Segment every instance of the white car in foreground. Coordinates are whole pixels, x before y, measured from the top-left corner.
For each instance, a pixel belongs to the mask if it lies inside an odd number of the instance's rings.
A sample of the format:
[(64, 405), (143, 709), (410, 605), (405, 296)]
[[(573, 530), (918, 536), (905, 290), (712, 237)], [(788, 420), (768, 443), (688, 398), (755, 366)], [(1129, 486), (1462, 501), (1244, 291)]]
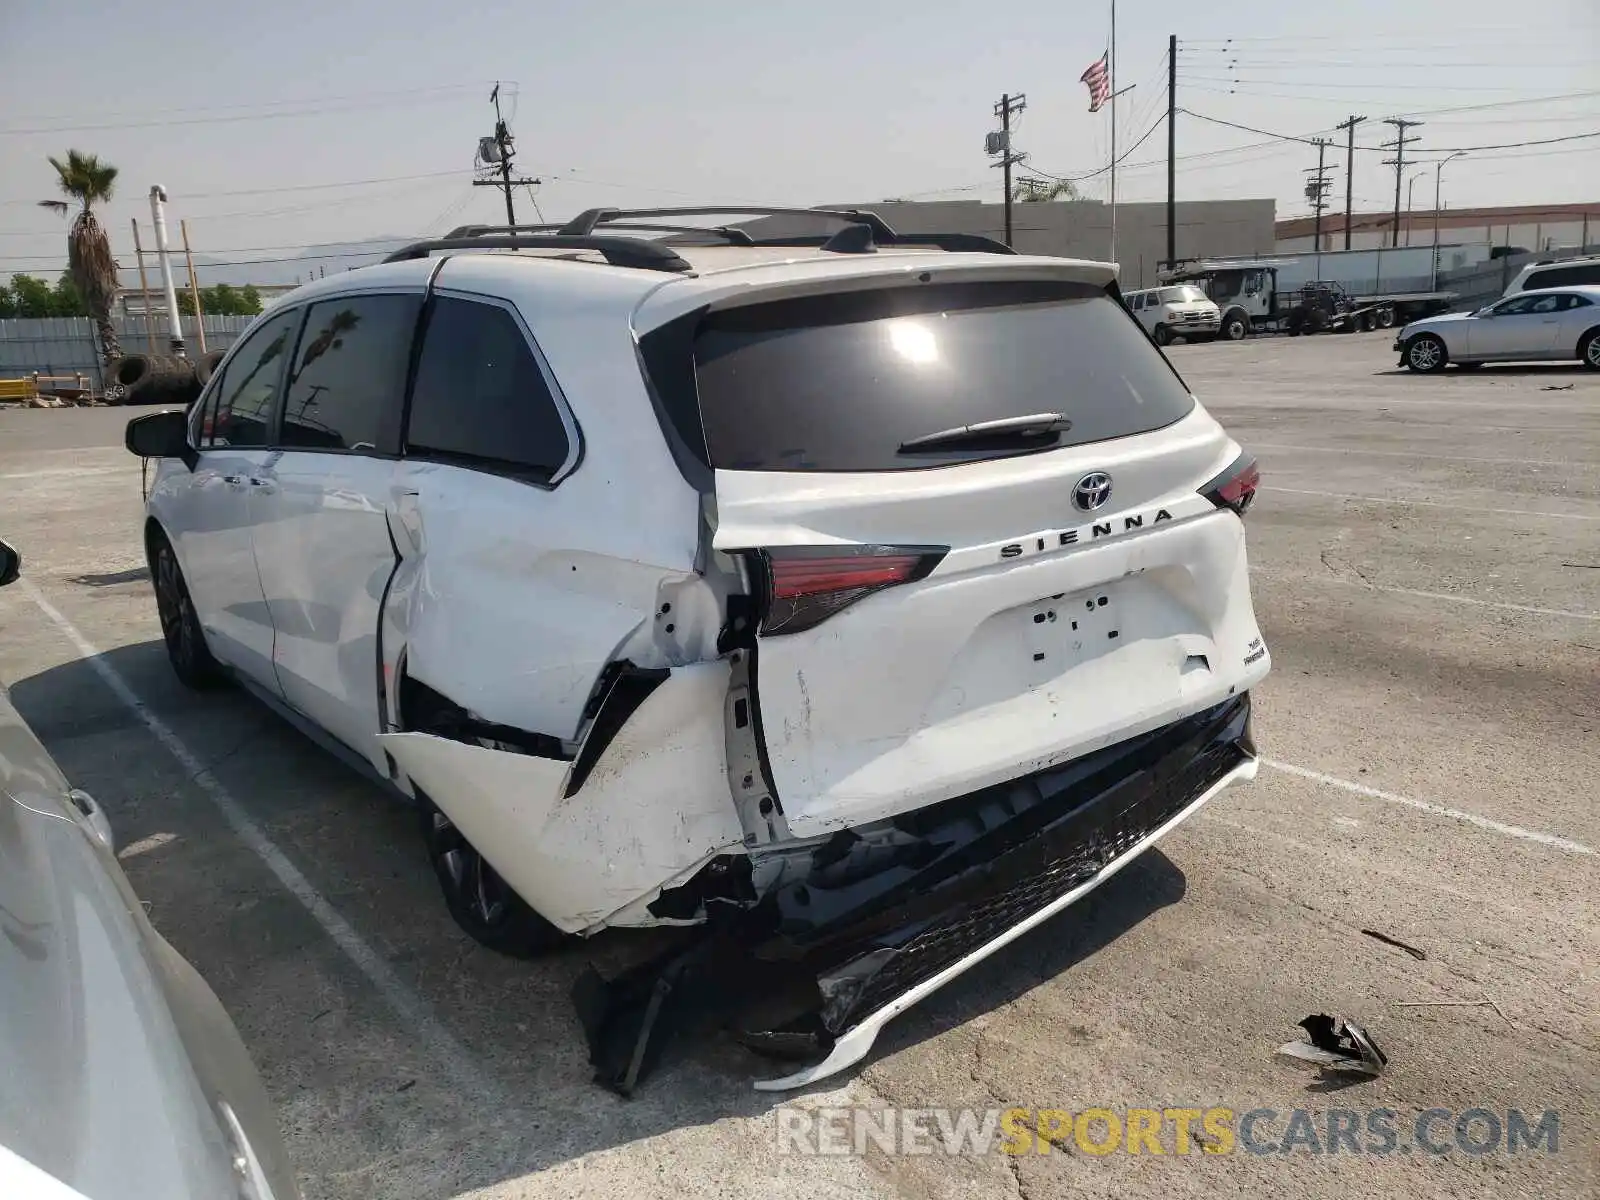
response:
[(613, 926), (705, 925), (691, 949), (579, 997), (601, 1079), (628, 1091), (672, 1024), (759, 1000), (755, 1043), (820, 1054), (820, 1064), (765, 1086), (797, 1086), (856, 1062), (888, 1019), (1103, 881), (1231, 782), (1255, 775), (1248, 692), (1270, 668), (1248, 589), (1243, 516), (1256, 488), (1256, 465), (1209, 415), (1119, 302), (1111, 264), (1012, 255), (978, 238), (897, 235), (871, 213), (821, 214), (836, 235), (761, 244), (737, 228), (650, 239), (675, 212), (594, 210), (554, 232), (471, 228), (287, 295), (239, 340), (192, 409), (131, 422), (129, 450), (162, 460), (149, 495), (146, 542), (171, 661), (186, 683), (231, 676), (365, 772), (421, 804), (429, 847), (452, 914), (483, 944), (525, 955)]
[(1413, 322), (1401, 329), (1393, 347), (1401, 353), (1401, 364), (1413, 371), (1427, 373), (1443, 370), (1449, 362), (1468, 369), (1499, 361), (1578, 361), (1590, 369), (1600, 370), (1600, 286), (1583, 286), (1525, 292), (1495, 302), (1474, 312), (1447, 314)]

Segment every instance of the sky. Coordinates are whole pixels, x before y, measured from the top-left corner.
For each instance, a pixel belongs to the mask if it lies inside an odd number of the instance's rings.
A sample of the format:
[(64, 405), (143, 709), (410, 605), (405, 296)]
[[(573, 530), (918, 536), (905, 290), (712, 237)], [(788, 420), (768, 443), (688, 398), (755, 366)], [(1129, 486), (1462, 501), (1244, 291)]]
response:
[[(148, 187), (166, 187), (171, 225), (186, 217), (196, 253), (243, 262), (288, 258), (317, 243), (440, 233), (460, 223), (504, 219), (500, 192), (471, 186), (473, 151), (494, 126), (489, 90), (498, 81), (518, 148), (517, 169), (543, 182), (518, 194), (519, 219), (559, 219), (588, 207), (715, 203), (812, 204), (897, 198), (999, 200), (1000, 178), (983, 149), (1002, 92), (1027, 96), (1013, 139), (1037, 171), (1075, 178), (1086, 196), (1107, 198), (1111, 114), (1089, 114), (1081, 72), (1108, 47), (1111, 4), (1036, 0), (815, 0), (759, 3), (530, 0), (505, 5), (478, 0), (277, 0), (273, 3), (0, 0), (0, 279), (22, 270), (53, 278), (65, 264), (64, 221), (35, 203), (56, 193), (46, 156), (80, 148), (120, 167), (117, 195), (103, 212), (119, 262), (132, 263), (130, 217), (149, 235)], [(1441, 172), (1446, 207), (1600, 201), (1600, 136), (1516, 148), (1503, 145), (1600, 133), (1600, 0), (1229, 0), (1123, 0), (1118, 12), (1115, 86), (1134, 88), (1117, 101), (1119, 201), (1164, 200), (1167, 35), (1178, 35), (1178, 198), (1275, 197), (1280, 219), (1309, 212), (1302, 190), (1316, 147), (1271, 136), (1341, 138), (1328, 154), (1337, 198), (1344, 194), (1341, 119), (1365, 114), (1356, 144), (1371, 147), (1394, 136), (1386, 116), (1420, 119), (1405, 180), (1418, 209), (1432, 206), (1433, 162), (1454, 148), (1480, 146)], [(1395, 175), (1381, 151), (1358, 150), (1354, 186), (1357, 210), (1392, 207)]]

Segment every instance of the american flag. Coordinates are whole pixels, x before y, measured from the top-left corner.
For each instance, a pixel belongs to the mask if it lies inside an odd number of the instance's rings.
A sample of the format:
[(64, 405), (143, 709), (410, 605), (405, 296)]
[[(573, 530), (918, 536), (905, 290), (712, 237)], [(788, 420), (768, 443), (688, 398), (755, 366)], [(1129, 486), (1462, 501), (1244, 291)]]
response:
[(1096, 112), (1104, 105), (1111, 95), (1112, 87), (1107, 53), (1089, 67), (1080, 77), (1080, 81), (1088, 86), (1090, 94), (1090, 113)]

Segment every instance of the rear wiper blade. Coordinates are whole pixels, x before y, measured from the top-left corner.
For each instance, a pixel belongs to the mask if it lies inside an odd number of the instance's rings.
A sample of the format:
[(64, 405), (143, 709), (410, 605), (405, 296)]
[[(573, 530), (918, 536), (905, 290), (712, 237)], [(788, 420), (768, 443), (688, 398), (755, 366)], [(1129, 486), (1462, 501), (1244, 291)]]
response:
[(1060, 413), (1044, 412), (1003, 418), (950, 428), (909, 439), (898, 446), (898, 453), (906, 453), (921, 449), (992, 439), (997, 440), (1039, 438), (1049, 434), (1065, 432), (1072, 427), (1072, 421)]

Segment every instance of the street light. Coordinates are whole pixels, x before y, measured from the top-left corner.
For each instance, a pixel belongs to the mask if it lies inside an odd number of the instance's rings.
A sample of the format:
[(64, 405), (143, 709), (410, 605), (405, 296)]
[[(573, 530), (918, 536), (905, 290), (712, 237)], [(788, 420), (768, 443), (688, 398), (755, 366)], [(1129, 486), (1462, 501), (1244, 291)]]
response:
[(1442, 166), (1455, 158), (1464, 156), (1467, 151), (1455, 151), (1436, 163), (1436, 190), (1433, 220), (1433, 239), (1432, 282), (1429, 291), (1437, 291), (1439, 269), (1440, 219)]
[(1410, 177), (1407, 185), (1406, 224), (1406, 244), (1409, 248), (1412, 231), (1411, 213), (1412, 209), (1412, 198), (1415, 181), (1425, 176), (1425, 171), (1420, 171)]

